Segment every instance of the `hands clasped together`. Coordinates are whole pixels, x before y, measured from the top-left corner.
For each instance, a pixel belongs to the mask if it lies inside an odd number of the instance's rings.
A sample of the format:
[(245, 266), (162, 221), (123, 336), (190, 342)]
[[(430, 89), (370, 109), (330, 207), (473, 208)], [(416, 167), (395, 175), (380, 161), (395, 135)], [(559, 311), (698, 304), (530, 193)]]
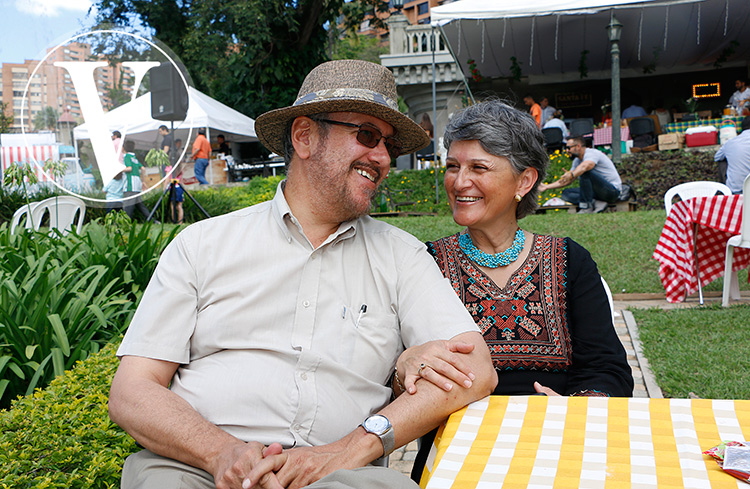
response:
[(349, 469), (364, 465), (355, 463), (351, 458), (346, 456), (349, 436), (332, 444), (315, 447), (301, 447), (284, 450), (280, 444), (273, 443), (267, 447), (258, 442), (240, 443), (235, 444), (225, 450), (217, 457), (216, 467), (213, 472), (217, 489), (248, 489), (252, 488), (273, 489), (295, 489), (304, 487), (339, 469)]

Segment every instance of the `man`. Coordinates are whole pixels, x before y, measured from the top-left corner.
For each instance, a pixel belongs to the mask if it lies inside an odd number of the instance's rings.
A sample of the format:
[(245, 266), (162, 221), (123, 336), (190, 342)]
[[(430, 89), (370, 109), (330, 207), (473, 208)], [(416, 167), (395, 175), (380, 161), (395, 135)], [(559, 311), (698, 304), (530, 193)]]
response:
[[(297, 488), (318, 481), (313, 487), (417, 487), (408, 478), (386, 468), (363, 467), (436, 426), (454, 410), (493, 391), (496, 378), (486, 345), (466, 309), (435, 266), (422, 243), (406, 233), (367, 216), (373, 195), (389, 171), (391, 158), (423, 147), (428, 141), (425, 131), (398, 111), (395, 81), (389, 69), (364, 61), (345, 60), (323, 63), (307, 75), (294, 105), (258, 116), (255, 128), (262, 145), (285, 157), (289, 170), (272, 201), (191, 225), (166, 248), (119, 350), (121, 361), (110, 392), (110, 416), (147, 449), (130, 457), (123, 468), (123, 488), (175, 487), (175, 480), (185, 480), (185, 487), (228, 488)], [(401, 350), (438, 338), (460, 350), (449, 363), (464, 363), (466, 378), (447, 391), (422, 381), (416, 393), (391, 399), (389, 380)], [(444, 365), (424, 365), (417, 378), (438, 375)], [(411, 383), (400, 372), (395, 384)]]
[[(175, 154), (174, 155), (175, 151), (173, 151), (174, 143), (173, 135), (172, 135), (166, 125), (161, 125), (158, 129), (159, 133), (162, 137), (161, 149), (168, 155), (170, 163), (174, 161), (179, 155)], [(163, 165), (160, 169), (162, 176), (165, 176), (165, 169), (167, 165)]]
[(223, 134), (219, 134), (218, 136), (217, 134), (217, 150), (215, 150), (219, 153), (223, 153), (225, 155), (231, 155), (231, 150), (228, 143), (226, 142), (225, 137)]
[(715, 161), (719, 162), (719, 170), (724, 178), (726, 184), (735, 194), (742, 193), (744, 180), (750, 173), (750, 115), (743, 119), (741, 126), (742, 132), (722, 145), (715, 155)]
[(648, 115), (645, 109), (641, 106), (635, 103), (631, 103), (627, 108), (623, 110), (621, 115), (621, 119), (626, 119), (636, 117), (643, 117)]
[(570, 155), (574, 157), (570, 170), (565, 172), (559, 180), (550, 184), (539, 184), (540, 191), (565, 187), (569, 185), (577, 178), (579, 179), (579, 188), (564, 189), (562, 193), (562, 199), (579, 205), (579, 213), (598, 213), (604, 211), (607, 207), (607, 203), (618, 202), (621, 190), (621, 179), (613, 163), (605, 154), (598, 150), (586, 147), (583, 137), (574, 137), (567, 140), (566, 147)]
[(193, 151), (191, 157), (195, 162), (194, 171), (195, 176), (201, 185), (210, 183), (205, 179), (205, 171), (208, 166), (211, 153), (212, 150), (210, 144), (205, 136), (206, 132), (205, 128), (198, 129), (198, 134), (193, 144)]
[(539, 104), (537, 104), (531, 94), (526, 94), (523, 99), (525, 104), (530, 107), (529, 112), (535, 120), (537, 124), (541, 129), (542, 125), (542, 109)]
[(542, 127), (553, 118), (554, 114), (556, 111), (555, 107), (549, 105), (549, 100), (545, 95), (540, 101), (540, 106), (542, 110), (541, 121)]
[(744, 111), (750, 101), (750, 87), (746, 87), (746, 79), (739, 79), (735, 81), (736, 90), (729, 99), (729, 103), (733, 106), (738, 116), (739, 115), (745, 115)]

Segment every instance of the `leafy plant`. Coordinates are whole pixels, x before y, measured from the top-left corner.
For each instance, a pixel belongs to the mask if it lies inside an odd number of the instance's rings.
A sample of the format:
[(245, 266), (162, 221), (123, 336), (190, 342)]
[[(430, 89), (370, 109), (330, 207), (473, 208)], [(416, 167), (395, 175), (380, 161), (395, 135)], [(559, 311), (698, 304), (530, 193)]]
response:
[(118, 225), (114, 216), (105, 225), (95, 222), (86, 225), (81, 235), (71, 234), (53, 238), (44, 233), (32, 232), (10, 234), (7, 224), (0, 226), (0, 308), (0, 406), (7, 406), (10, 399), (19, 394), (27, 394), (44, 385), (78, 361), (97, 351), (114, 337), (124, 331), (149, 280), (162, 250), (180, 228), (165, 232), (160, 226), (132, 225), (129, 220)]
[(476, 63), (474, 59), (468, 59), (467, 62), (469, 66), (470, 72), (472, 77), (475, 82), (480, 82), (484, 79), (477, 67)]
[(31, 395), (15, 400), (9, 410), (0, 412), (0, 488), (119, 488), (122, 467), (125, 457), (138, 450), (133, 439), (108, 419), (107, 407), (108, 391), (118, 363), (115, 354), (118, 340), (94, 354), (51, 382), (48, 388), (36, 391)]
[(510, 76), (511, 81), (520, 81), (522, 77), (522, 73), (521, 62), (514, 56), (510, 56), (511, 64), (510, 68), (511, 74), (511, 78)]
[(170, 163), (169, 156), (161, 149), (154, 148), (149, 151), (144, 159), (145, 166), (152, 167), (165, 167), (171, 164)]
[(590, 52), (589, 50), (582, 50), (580, 54), (578, 69), (580, 78), (582, 79), (587, 77), (588, 75), (587, 57)]

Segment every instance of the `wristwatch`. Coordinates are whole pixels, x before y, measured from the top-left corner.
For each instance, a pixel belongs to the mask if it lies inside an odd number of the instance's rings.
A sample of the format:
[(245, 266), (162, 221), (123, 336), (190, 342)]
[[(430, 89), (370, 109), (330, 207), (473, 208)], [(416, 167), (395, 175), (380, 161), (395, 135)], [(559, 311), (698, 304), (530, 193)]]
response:
[(361, 425), (368, 433), (372, 433), (379, 437), (383, 445), (384, 452), (383, 457), (387, 456), (395, 450), (395, 435), (393, 427), (387, 417), (379, 414), (375, 414), (366, 418)]

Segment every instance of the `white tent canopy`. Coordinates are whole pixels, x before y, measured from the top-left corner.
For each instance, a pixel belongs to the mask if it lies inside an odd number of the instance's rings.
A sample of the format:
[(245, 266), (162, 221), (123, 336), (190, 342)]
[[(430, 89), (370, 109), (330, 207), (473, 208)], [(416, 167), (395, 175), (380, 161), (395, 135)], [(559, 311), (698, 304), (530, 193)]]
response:
[(511, 57), (515, 57), (524, 76), (529, 76), (530, 84), (580, 80), (581, 67), (588, 72), (588, 79), (609, 78), (611, 59), (606, 27), (613, 15), (623, 24), (621, 42), (621, 76), (628, 77), (714, 69), (718, 60), (721, 67), (746, 66), (750, 55), (750, 11), (747, 0), (528, 0), (520, 2), (505, 0), (462, 0), (431, 9), (432, 21), (441, 25), (462, 70), (468, 75), (469, 60), (473, 59), (481, 75), (485, 77), (512, 77)]
[[(217, 131), (226, 136), (227, 141), (240, 142), (251, 142), (258, 141), (254, 128), (254, 120), (198, 91), (190, 86), (189, 91), (189, 107), (185, 121), (174, 122), (175, 131), (188, 129), (207, 128)], [(158, 134), (158, 127), (162, 125), (170, 127), (170, 123), (151, 118), (151, 94), (150, 92), (105, 114), (104, 120), (110, 131), (119, 130), (124, 138), (135, 142), (137, 147), (146, 148), (156, 148), (162, 137)], [(89, 139), (89, 124), (83, 124), (76, 127), (73, 132), (76, 140)]]

